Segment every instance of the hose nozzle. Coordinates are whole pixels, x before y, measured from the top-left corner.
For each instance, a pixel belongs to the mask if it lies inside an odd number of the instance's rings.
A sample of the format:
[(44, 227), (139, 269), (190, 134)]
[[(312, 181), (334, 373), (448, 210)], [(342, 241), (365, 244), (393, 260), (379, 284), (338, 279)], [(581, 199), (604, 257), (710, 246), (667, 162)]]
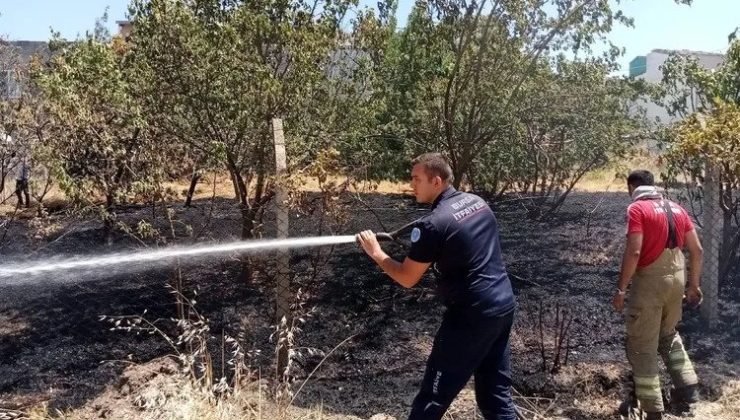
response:
[(375, 234), (378, 241), (394, 241), (395, 239), (392, 233), (380, 232), (375, 233)]
[(410, 232), (411, 230), (416, 224), (419, 220), (416, 220), (409, 223), (394, 231), (390, 232), (377, 232), (376, 237), (378, 241), (395, 241), (401, 236), (406, 234)]

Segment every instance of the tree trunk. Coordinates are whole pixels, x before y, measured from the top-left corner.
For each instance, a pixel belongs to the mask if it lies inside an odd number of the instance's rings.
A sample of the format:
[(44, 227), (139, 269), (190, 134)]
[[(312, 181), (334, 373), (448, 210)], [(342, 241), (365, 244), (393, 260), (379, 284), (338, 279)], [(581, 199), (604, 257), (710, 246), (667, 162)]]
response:
[[(241, 238), (243, 240), (249, 240), (254, 238), (254, 212), (248, 208), (241, 208), (242, 221)], [(242, 265), (239, 277), (239, 281), (245, 284), (251, 284), (253, 277), (252, 261), (249, 255), (244, 255), (241, 259)]]
[(192, 203), (192, 200), (197, 184), (201, 177), (201, 172), (196, 169), (194, 169), (192, 176), (185, 203), (185, 207), (191, 207)]
[(113, 232), (114, 228), (113, 219), (114, 214), (113, 212), (113, 208), (115, 204), (115, 193), (109, 190), (106, 194), (106, 203), (105, 212), (104, 227), (106, 244), (110, 247), (113, 243)]
[(705, 298), (701, 308), (702, 319), (707, 327), (712, 328), (717, 324), (719, 317), (718, 306), (719, 284), (720, 250), (722, 234), (722, 211), (720, 203), (720, 183), (719, 170), (714, 166), (708, 163), (707, 167), (704, 188), (704, 207), (702, 240), (704, 251), (703, 277), (702, 287)]
[[(232, 178), (235, 182), (235, 188), (241, 209), (240, 211), (242, 219), (241, 222), (241, 240), (247, 240), (252, 239), (254, 235), (254, 219), (255, 213), (249, 202), (247, 184), (242, 176), (233, 164), (229, 167)], [(251, 283), (253, 274), (251, 260), (249, 256), (246, 255), (241, 258), (242, 264), (242, 269), (238, 280), (246, 284)]]
[[(266, 177), (264, 173), (258, 173), (255, 187), (255, 196), (251, 201), (249, 195), (249, 187), (253, 178), (250, 174), (246, 179), (242, 175), (237, 165), (233, 155), (227, 154), (227, 167), (234, 182), (236, 192), (242, 218), (241, 229), (241, 240), (249, 240), (255, 238), (255, 228), (261, 208), (264, 204), (265, 198), (263, 195), (265, 188)], [(251, 283), (253, 276), (253, 266), (251, 258), (245, 255), (241, 258), (242, 264), (242, 269), (239, 280), (247, 284)]]
[(457, 162), (459, 163), (452, 167), (454, 179), (452, 184), (455, 189), (459, 189), (462, 182), (464, 176), (467, 171), (467, 165)]
[(234, 190), (234, 199), (236, 202), (240, 202), (240, 193), (237, 178), (234, 173), (230, 171), (231, 179)]
[(6, 176), (6, 170), (5, 166), (4, 157), (3, 160), (0, 164), (0, 199), (4, 199), (5, 182)]

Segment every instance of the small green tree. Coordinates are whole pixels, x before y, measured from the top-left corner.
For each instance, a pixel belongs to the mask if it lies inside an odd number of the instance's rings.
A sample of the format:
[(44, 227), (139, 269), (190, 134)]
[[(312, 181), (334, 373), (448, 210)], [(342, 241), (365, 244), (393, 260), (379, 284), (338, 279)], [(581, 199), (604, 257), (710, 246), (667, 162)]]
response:
[[(271, 197), (270, 179), (273, 171), (271, 119), (278, 116), (284, 119), (293, 157), (305, 160), (313, 146), (322, 145), (321, 139), (339, 137), (328, 128), (349, 120), (349, 114), (339, 117), (333, 112), (362, 94), (355, 81), (358, 67), (351, 68), (349, 74), (333, 77), (331, 70), (337, 67), (336, 61), (350, 39), (339, 28), (354, 1), (320, 1), (310, 4), (302, 2), (269, 0), (251, 1), (209, 1), (135, 0), (131, 4), (133, 65), (141, 78), (139, 87), (149, 119), (157, 129), (204, 155), (214, 157), (232, 176), (241, 213), (241, 237), (245, 239), (259, 235), (258, 227), (265, 205)], [(245, 265), (243, 279), (250, 278), (249, 265)], [(362, 15), (358, 22), (368, 22), (373, 17)]]
[[(56, 36), (50, 42), (51, 58), (37, 61), (31, 70), (31, 77), (40, 100), (28, 108), (28, 134), (36, 137), (36, 150), (39, 156), (45, 156), (62, 189), (73, 202), (88, 205), (104, 202), (100, 213), (105, 223), (109, 242), (115, 223), (115, 206), (137, 195), (155, 200), (160, 183), (167, 175), (167, 168), (177, 160), (178, 152), (170, 143), (156, 137), (143, 116), (143, 108), (135, 88), (139, 81), (135, 68), (129, 65), (130, 46), (120, 38), (111, 38), (99, 20), (94, 32), (77, 41), (68, 41)], [(54, 135), (43, 135), (48, 130)]]
[(642, 90), (640, 84), (621, 78), (609, 76), (610, 61), (595, 59), (574, 62), (560, 57), (553, 63), (543, 62), (536, 73), (522, 86), (522, 99), (518, 107), (520, 112), (512, 118), (512, 128), (498, 141), (492, 142), (474, 162), (471, 168), (479, 168), (472, 179), (478, 178), (476, 187), (482, 182), (485, 190), (502, 192), (512, 190), (531, 195), (538, 201), (537, 211), (554, 211), (559, 208), (580, 179), (586, 174), (630, 153), (632, 144), (627, 138), (640, 128), (640, 119), (629, 115), (629, 105)]

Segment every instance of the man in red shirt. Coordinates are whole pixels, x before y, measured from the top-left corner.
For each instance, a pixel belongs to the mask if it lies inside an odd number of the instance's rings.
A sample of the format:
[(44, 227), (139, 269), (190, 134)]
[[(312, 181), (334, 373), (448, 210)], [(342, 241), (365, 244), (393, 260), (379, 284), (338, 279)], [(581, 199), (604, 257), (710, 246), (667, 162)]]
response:
[[(628, 180), (628, 189), (633, 201), (628, 210), (627, 244), (622, 261), (618, 287), (613, 300), (613, 307), (620, 312), (624, 309), (627, 288), (632, 280), (626, 315), (626, 346), (627, 356), (633, 370), (634, 392), (640, 407), (647, 415), (648, 420), (662, 419), (664, 409), (659, 378), (657, 354), (663, 358), (675, 388), (673, 396), (678, 403), (691, 404), (698, 400), (698, 379), (678, 333), (675, 328), (682, 315), (682, 302), (684, 294), (691, 305), (701, 304), (700, 278), (703, 250), (689, 215), (681, 206), (664, 198), (654, 185), (654, 176), (648, 171), (640, 170), (630, 173)], [(682, 248), (687, 248), (689, 252), (690, 268), (688, 290), (686, 286), (685, 263)], [(628, 401), (619, 408), (622, 415), (628, 415), (632, 403)]]

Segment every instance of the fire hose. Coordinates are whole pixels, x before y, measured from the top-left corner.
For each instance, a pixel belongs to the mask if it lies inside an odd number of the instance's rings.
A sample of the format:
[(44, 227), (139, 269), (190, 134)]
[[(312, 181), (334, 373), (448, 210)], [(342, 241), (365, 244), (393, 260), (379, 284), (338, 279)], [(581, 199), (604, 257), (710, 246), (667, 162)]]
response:
[(391, 241), (399, 243), (399, 239), (403, 236), (411, 232), (411, 231), (418, 222), (418, 220), (415, 220), (393, 231), (389, 232), (377, 232), (376, 237), (378, 241)]

